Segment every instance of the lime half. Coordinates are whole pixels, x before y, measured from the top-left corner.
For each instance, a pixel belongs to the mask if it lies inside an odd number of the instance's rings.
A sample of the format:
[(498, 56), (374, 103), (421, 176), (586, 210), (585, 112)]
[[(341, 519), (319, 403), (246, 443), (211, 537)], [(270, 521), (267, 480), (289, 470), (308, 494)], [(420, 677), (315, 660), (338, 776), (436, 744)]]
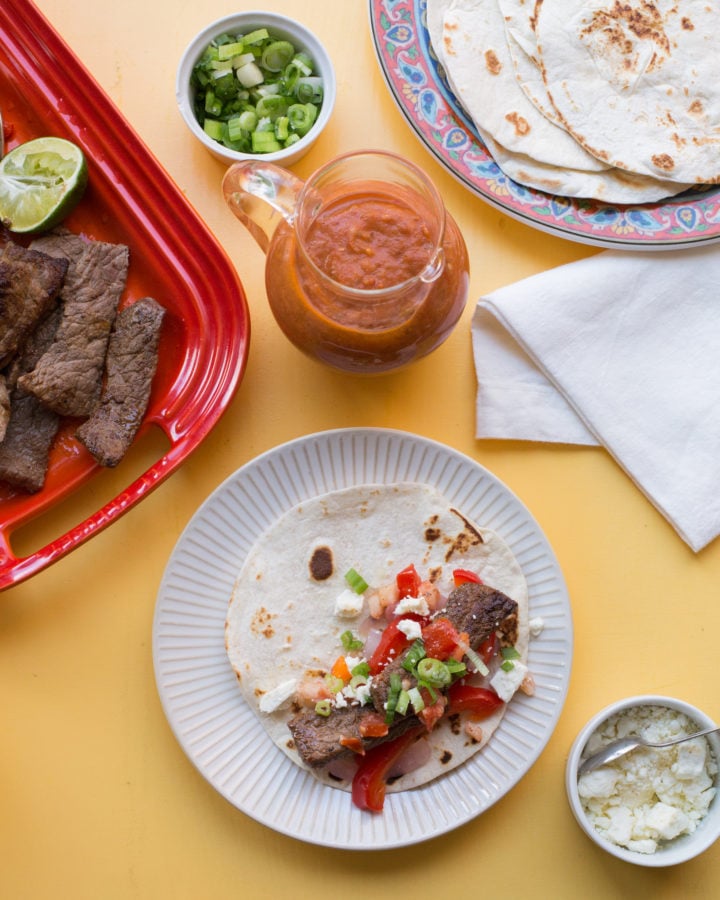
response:
[(88, 177), (86, 160), (80, 148), (70, 141), (55, 137), (41, 137), (24, 143), (7, 153), (0, 161), (0, 217), (9, 230), (18, 233), (34, 233), (48, 230), (61, 221), (74, 209), (85, 191)]

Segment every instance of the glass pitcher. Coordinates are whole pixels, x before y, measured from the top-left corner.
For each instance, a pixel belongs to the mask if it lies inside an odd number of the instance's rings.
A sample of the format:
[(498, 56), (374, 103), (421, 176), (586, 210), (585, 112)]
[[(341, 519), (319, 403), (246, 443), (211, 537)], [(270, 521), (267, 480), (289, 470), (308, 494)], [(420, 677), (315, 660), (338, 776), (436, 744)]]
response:
[(446, 339), (462, 314), (468, 295), (469, 263), (464, 239), (429, 178), (413, 164), (394, 154), (371, 150), (343, 155), (325, 165), (304, 181), (288, 171), (260, 159), (232, 165), (225, 174), (222, 186), (225, 201), (266, 253), (265, 279), (268, 301), (276, 321), (289, 340), (306, 354), (339, 370), (369, 375), (395, 369), (430, 353)]

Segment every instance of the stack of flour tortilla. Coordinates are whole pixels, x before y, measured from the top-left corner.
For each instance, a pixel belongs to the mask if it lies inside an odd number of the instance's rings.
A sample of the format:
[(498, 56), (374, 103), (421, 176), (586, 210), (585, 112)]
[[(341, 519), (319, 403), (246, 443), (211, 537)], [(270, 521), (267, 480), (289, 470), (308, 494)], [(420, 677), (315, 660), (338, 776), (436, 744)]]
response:
[(563, 196), (595, 198), (613, 203), (651, 202), (720, 180), (720, 81), (715, 70), (720, 53), (720, 6), (693, 0), (625, 0), (433, 0), (427, 0), (427, 25), (432, 45), (452, 90), (472, 120), (493, 159), (508, 177), (523, 185)]

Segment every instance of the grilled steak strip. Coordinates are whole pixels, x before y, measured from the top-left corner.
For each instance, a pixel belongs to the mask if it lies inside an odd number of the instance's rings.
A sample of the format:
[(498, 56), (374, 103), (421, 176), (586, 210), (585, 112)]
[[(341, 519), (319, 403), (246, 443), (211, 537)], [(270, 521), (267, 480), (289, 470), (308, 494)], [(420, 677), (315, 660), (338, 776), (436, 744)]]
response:
[(7, 242), (0, 253), (0, 366), (6, 365), (38, 323), (56, 304), (68, 267), (67, 261), (54, 258), (41, 252), (25, 248), (12, 242)]
[[(370, 708), (356, 705), (349, 706), (332, 710), (331, 716), (326, 717), (320, 716), (314, 710), (308, 709), (296, 714), (289, 724), (295, 746), (304, 762), (312, 768), (324, 767), (335, 758), (354, 752), (341, 744), (340, 740), (361, 741), (365, 751), (389, 739), (388, 736), (372, 738), (364, 737), (360, 729), (362, 723), (367, 717)], [(392, 730), (392, 738), (397, 737), (419, 724), (419, 719), (412, 714), (398, 719)]]
[[(449, 620), (458, 633), (467, 633), (469, 646), (474, 650), (495, 631), (506, 618), (517, 611), (517, 603), (500, 591), (483, 584), (467, 582), (454, 589), (449, 595), (446, 606), (433, 618)], [(371, 695), (374, 708), (379, 712), (384, 713), (390, 687), (391, 675), (396, 672), (413, 687), (417, 681), (403, 666), (403, 662), (407, 655), (407, 650), (384, 667), (380, 673), (372, 678)]]
[[(320, 716), (312, 709), (303, 709), (292, 717), (288, 725), (298, 752), (305, 763), (314, 768), (325, 766), (335, 759), (353, 752), (341, 743), (341, 739), (360, 739), (365, 749), (395, 738), (420, 722), (414, 714), (396, 717), (386, 737), (363, 738), (359, 726), (367, 716), (384, 715), (391, 673), (396, 670), (409, 679), (413, 677), (402, 666), (406, 651), (373, 678), (371, 689), (372, 704), (365, 706), (351, 706), (332, 709), (329, 716)], [(448, 619), (459, 632), (466, 632), (469, 636), (469, 645), (475, 649), (505, 620), (517, 612), (517, 603), (501, 592), (482, 584), (468, 583), (454, 589), (449, 596), (446, 606), (435, 617)]]
[(7, 382), (10, 389), (10, 414), (4, 438), (0, 446), (0, 480), (33, 494), (42, 488), (47, 472), (50, 448), (59, 427), (59, 416), (21, 388), (17, 383), (18, 378), (26, 371), (33, 367), (52, 342), (60, 321), (61, 311), (57, 308), (47, 315), (28, 339), (20, 356), (15, 359), (9, 368)]
[(81, 236), (62, 230), (33, 241), (33, 247), (49, 255), (70, 260), (61, 295), (63, 317), (54, 342), (32, 371), (21, 378), (22, 387), (60, 415), (85, 418), (92, 413), (100, 397), (105, 359), (110, 332), (116, 316), (118, 304), (126, 283), (129, 261), (129, 249), (123, 245), (87, 240)]
[(140, 425), (148, 405), (152, 381), (157, 367), (159, 337), (165, 309), (152, 298), (145, 298), (135, 302), (119, 313), (109, 342), (106, 363), (107, 379), (98, 405), (90, 418), (78, 428), (76, 435), (101, 465), (111, 467), (118, 464), (128, 449)]

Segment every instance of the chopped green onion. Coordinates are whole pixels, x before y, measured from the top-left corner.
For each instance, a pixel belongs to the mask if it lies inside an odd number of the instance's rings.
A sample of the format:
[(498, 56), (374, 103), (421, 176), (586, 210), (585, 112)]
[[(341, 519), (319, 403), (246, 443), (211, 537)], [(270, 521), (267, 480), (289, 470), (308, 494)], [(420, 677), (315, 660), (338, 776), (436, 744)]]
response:
[(334, 694), (339, 693), (345, 686), (344, 680), (329, 673), (325, 676), (325, 683), (329, 691)]
[(293, 58), (290, 64), (297, 69), (300, 74), (304, 76), (308, 76), (312, 74), (313, 66), (312, 60), (307, 53), (299, 52)]
[(463, 662), (450, 658), (445, 663), (452, 677), (453, 676), (461, 676), (465, 674), (467, 670), (467, 668)]
[(417, 687), (413, 687), (408, 690), (409, 701), (412, 706), (415, 713), (419, 713), (426, 706), (419, 689)]
[(418, 664), (425, 656), (425, 645), (421, 639), (416, 639), (408, 650), (402, 663), (402, 667), (413, 674)]
[(419, 679), (431, 686), (443, 687), (449, 685), (451, 681), (451, 674), (448, 667), (442, 661), (432, 658), (426, 657), (417, 664), (417, 671)]
[(346, 630), (340, 636), (343, 648), (346, 651), (351, 651), (360, 649), (364, 646), (362, 641), (354, 636), (350, 630)]
[(327, 717), (331, 714), (332, 708), (330, 701), (328, 699), (324, 699), (317, 702), (315, 706), (315, 712), (319, 715)]
[(472, 664), (475, 670), (482, 675), (486, 675), (490, 673), (488, 668), (481, 658), (472, 648), (468, 647), (465, 652), (465, 654)]
[(262, 97), (258, 102), (255, 109), (257, 116), (262, 117), (266, 116), (273, 121), (280, 116), (285, 116), (288, 110), (288, 104), (286, 99), (279, 94), (270, 94)]
[(399, 715), (404, 715), (406, 714), (410, 704), (410, 696), (408, 691), (403, 689), (398, 696), (395, 712)]
[(363, 677), (367, 679), (370, 675), (370, 671), (369, 662), (363, 661), (354, 666), (351, 671), (351, 675), (355, 677)]
[(221, 140), (223, 133), (223, 123), (212, 120), (207, 120), (204, 124), (204, 130), (206, 134), (214, 140)]
[(261, 28), (247, 34), (243, 39), (244, 43), (247, 45), (260, 43), (269, 38), (269, 34), (267, 28)]
[(368, 588), (368, 584), (364, 579), (354, 568), (350, 568), (345, 575), (345, 579), (350, 587), (355, 593), (360, 594), (364, 593)]
[(315, 76), (305, 76), (297, 79), (294, 89), (295, 96), (300, 103), (312, 103), (318, 105), (322, 103), (323, 97), (323, 83), (322, 78)]
[(265, 68), (272, 72), (280, 72), (292, 61), (295, 52), (293, 45), (287, 41), (274, 41), (265, 47), (262, 53), (262, 63)]
[(500, 668), (504, 671), (508, 672), (514, 669), (514, 664), (511, 660), (506, 660), (501, 664)]
[(386, 711), (385, 720), (387, 724), (392, 724), (397, 707), (398, 700), (402, 689), (402, 685), (399, 673), (393, 672), (390, 677), (389, 690), (386, 705)]
[(287, 112), (291, 128), (302, 136), (307, 133), (317, 117), (317, 108), (311, 103), (294, 104), (289, 107)]
[(218, 60), (230, 60), (234, 57), (242, 54), (244, 47), (243, 41), (231, 43), (221, 45), (218, 49)]
[(502, 657), (507, 660), (518, 659), (520, 658), (520, 654), (515, 647), (501, 647), (501, 653)]

